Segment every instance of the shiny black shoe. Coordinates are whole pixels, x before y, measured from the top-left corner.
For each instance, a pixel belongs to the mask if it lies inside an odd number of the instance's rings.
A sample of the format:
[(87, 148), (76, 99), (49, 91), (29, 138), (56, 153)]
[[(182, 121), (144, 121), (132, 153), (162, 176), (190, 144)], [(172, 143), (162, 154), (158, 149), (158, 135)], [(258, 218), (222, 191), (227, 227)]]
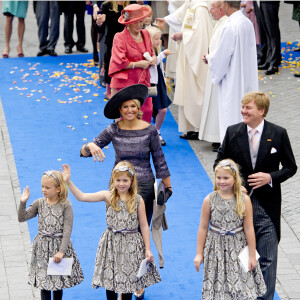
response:
[(37, 54), (37, 56), (43, 56), (48, 54), (48, 50), (46, 49), (42, 50), (40, 50)]
[(188, 134), (182, 134), (181, 133), (180, 138), (190, 140), (197, 140), (198, 138), (199, 133), (198, 132), (190, 131), (188, 132), (186, 133)]
[(97, 66), (99, 65), (99, 58), (98, 53), (94, 53), (93, 56), (94, 65)]
[(212, 151), (214, 152), (218, 152), (218, 150), (221, 144), (219, 143), (212, 143)]
[(89, 51), (84, 47), (77, 47), (77, 51), (84, 53), (87, 53)]
[(265, 62), (264, 64), (258, 65), (258, 70), (268, 70), (269, 66), (269, 63)]
[(48, 54), (51, 56), (56, 57), (57, 55), (57, 54), (54, 49), (50, 49), (52, 50), (48, 50)]
[(72, 52), (72, 48), (68, 46), (66, 47), (64, 52), (67, 54), (71, 54)]
[(272, 66), (270, 66), (265, 73), (267, 75), (272, 75), (278, 72), (278, 67)]
[(300, 77), (300, 73), (296, 73), (295, 72), (294, 77)]

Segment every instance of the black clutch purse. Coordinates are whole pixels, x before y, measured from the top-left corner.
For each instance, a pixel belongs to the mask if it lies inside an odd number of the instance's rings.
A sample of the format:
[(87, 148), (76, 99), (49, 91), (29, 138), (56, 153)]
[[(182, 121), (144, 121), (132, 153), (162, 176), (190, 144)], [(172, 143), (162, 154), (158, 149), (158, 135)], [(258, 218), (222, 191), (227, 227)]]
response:
[(157, 205), (162, 205), (166, 203), (171, 196), (172, 194), (172, 192), (169, 188), (165, 188), (165, 186), (162, 180), (161, 180), (158, 187), (157, 192)]

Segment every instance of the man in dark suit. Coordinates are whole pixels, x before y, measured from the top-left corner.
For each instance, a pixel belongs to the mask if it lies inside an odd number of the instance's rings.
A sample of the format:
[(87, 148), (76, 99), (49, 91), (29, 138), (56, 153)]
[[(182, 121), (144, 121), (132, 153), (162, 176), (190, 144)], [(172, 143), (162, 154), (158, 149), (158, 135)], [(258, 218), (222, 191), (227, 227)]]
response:
[[(220, 146), (215, 164), (222, 159), (230, 158), (239, 164), (241, 173), (244, 180), (244, 191), (250, 195), (253, 207), (253, 219), (256, 236), (256, 248), (260, 255), (259, 261), (267, 288), (267, 293), (261, 299), (273, 300), (275, 289), (278, 245), (280, 238), (281, 194), (281, 183), (291, 177), (296, 173), (297, 168), (288, 135), (285, 129), (263, 119), (267, 114), (269, 108), (270, 100), (268, 95), (262, 92), (253, 92), (245, 95), (242, 101), (242, 107), (241, 111), (243, 118), (243, 122), (228, 127), (221, 148)], [(283, 166), (279, 169), (280, 164)]]
[[(72, 49), (76, 44), (77, 51), (85, 53), (89, 52), (85, 47), (86, 40), (85, 27), (85, 22), (84, 22), (86, 7), (86, 1), (58, 1), (60, 9), (60, 11), (64, 13), (64, 38), (65, 54), (72, 54)], [(76, 24), (77, 36), (78, 38), (76, 43), (73, 38), (74, 22), (74, 15), (76, 15)]]
[(281, 43), (279, 23), (279, 11), (280, 1), (253, 1), (253, 4), (259, 28), (261, 40), (261, 47), (258, 51), (258, 68), (261, 70), (266, 70), (265, 73), (267, 75), (275, 74), (275, 72), (278, 72), (278, 67), (281, 63)]

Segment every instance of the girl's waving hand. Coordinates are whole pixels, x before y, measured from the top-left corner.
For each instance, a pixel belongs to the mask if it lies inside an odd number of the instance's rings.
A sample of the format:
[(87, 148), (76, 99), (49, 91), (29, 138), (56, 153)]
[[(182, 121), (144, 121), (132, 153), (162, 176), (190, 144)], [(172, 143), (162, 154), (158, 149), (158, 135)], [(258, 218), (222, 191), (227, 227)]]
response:
[(68, 164), (63, 164), (63, 171), (62, 169), (60, 170), (62, 174), (63, 178), (72, 194), (73, 194), (78, 201), (89, 202), (96, 202), (105, 201), (107, 205), (108, 203), (109, 205), (110, 197), (110, 192), (108, 191), (101, 191), (93, 193), (84, 193), (78, 188), (77, 188), (71, 180), (71, 173), (70, 168)]
[(29, 186), (25, 186), (27, 187), (23, 189), (23, 192), (21, 196), (21, 200), (20, 198), (21, 202), (22, 202), (26, 203), (30, 196)]

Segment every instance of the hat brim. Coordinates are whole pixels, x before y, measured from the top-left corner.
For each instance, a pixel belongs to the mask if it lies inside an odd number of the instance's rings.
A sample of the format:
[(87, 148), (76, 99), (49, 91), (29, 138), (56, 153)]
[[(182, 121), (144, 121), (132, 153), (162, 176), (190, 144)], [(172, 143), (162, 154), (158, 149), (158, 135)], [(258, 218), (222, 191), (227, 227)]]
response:
[(127, 25), (132, 24), (144, 19), (145, 18), (151, 14), (151, 9), (147, 7), (142, 7), (143, 13), (143, 15), (139, 17), (135, 18), (132, 18), (126, 21), (124, 20), (124, 16), (123, 14), (119, 17), (118, 22), (123, 25)]
[(111, 119), (116, 119), (120, 117), (120, 111), (119, 109), (122, 103), (126, 101), (134, 99), (138, 99), (140, 101), (141, 105), (142, 106), (148, 96), (148, 88), (146, 85), (142, 84), (136, 84), (124, 88), (119, 91), (113, 96), (111, 98), (107, 103), (104, 109), (104, 114), (106, 118)]

